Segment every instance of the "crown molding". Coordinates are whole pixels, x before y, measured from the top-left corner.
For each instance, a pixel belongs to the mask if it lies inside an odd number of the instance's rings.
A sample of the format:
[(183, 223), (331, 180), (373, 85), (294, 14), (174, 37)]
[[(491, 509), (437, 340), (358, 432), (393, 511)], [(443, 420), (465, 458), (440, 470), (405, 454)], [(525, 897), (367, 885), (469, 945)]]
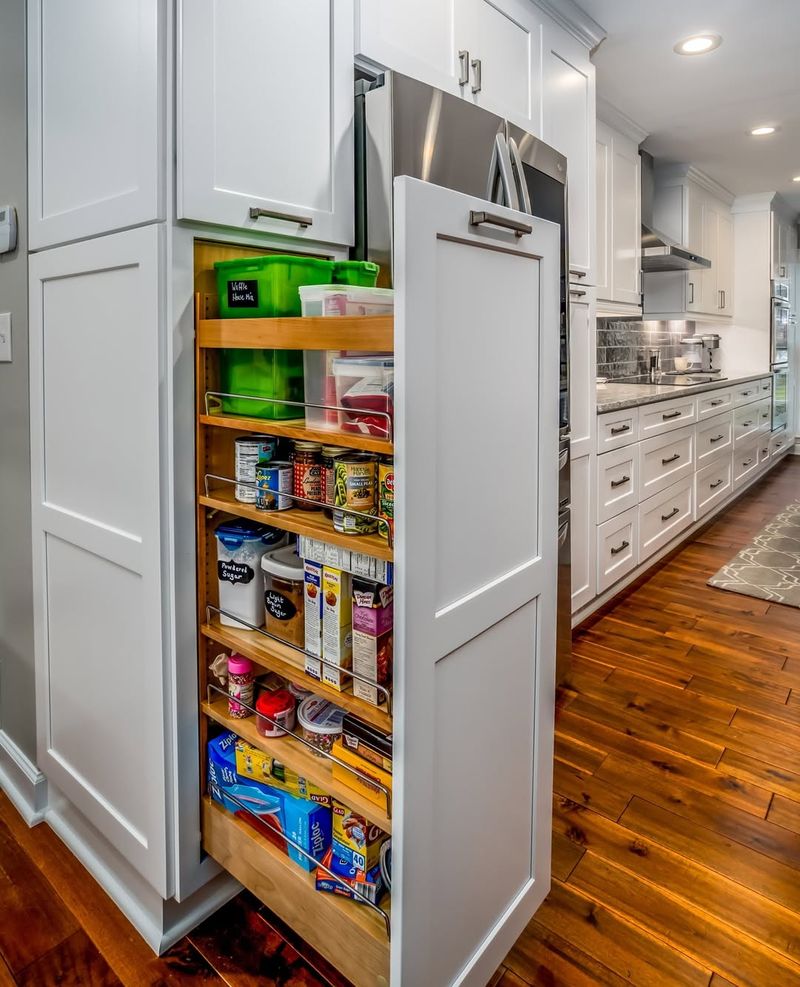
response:
[(735, 195), (711, 177), (691, 164), (681, 163), (660, 164), (656, 163), (656, 171), (659, 182), (666, 184), (673, 182), (691, 181), (730, 206), (734, 201)]
[(759, 213), (767, 213), (771, 211), (773, 207), (773, 202), (776, 197), (776, 192), (764, 192), (751, 194), (742, 195), (735, 198), (732, 208), (732, 213), (736, 214)]
[(596, 22), (573, 0), (535, 0), (536, 4), (591, 51), (593, 51), (607, 35), (606, 31)]
[(596, 104), (596, 111), (598, 119), (613, 129), (634, 142), (638, 145), (642, 144), (649, 134), (629, 117), (610, 103), (601, 97), (597, 97)]

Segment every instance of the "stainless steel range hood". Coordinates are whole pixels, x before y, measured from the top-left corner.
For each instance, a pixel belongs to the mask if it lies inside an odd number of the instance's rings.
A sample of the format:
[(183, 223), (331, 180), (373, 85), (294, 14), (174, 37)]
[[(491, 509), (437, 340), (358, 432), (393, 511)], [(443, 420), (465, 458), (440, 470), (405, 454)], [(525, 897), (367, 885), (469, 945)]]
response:
[(641, 165), (642, 269), (643, 273), (682, 271), (711, 268), (711, 262), (707, 259), (697, 255), (679, 244), (653, 226), (654, 174), (654, 165), (652, 156), (644, 151), (640, 151)]

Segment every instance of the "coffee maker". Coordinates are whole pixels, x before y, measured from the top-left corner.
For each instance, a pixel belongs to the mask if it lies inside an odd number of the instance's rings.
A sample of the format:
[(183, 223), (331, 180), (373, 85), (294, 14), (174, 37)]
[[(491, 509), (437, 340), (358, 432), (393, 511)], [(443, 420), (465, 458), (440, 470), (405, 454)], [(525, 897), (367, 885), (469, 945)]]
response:
[(687, 362), (685, 373), (691, 374), (695, 373), (716, 374), (721, 372), (720, 348), (720, 334), (710, 333), (681, 338), (681, 344), (683, 351), (683, 355)]

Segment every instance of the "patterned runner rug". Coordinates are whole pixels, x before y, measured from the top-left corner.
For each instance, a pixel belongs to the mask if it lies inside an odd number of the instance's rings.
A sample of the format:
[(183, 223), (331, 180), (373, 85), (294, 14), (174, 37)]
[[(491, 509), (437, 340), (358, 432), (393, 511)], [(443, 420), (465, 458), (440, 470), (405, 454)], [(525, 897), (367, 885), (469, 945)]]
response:
[(708, 585), (725, 590), (774, 602), (800, 608), (800, 502), (794, 502), (772, 520), (735, 558), (725, 565), (708, 581)]

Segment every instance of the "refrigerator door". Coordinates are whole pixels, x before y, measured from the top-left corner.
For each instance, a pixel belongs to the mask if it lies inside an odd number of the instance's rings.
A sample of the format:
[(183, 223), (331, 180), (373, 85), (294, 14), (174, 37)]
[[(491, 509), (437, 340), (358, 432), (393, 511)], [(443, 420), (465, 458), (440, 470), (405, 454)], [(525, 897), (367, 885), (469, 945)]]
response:
[(775, 364), (787, 362), (788, 358), (789, 332), (791, 309), (787, 302), (773, 298), (772, 303), (771, 346), (772, 351), (771, 362)]
[(772, 371), (773, 375), (772, 398), (772, 431), (778, 430), (788, 425), (789, 381), (789, 370), (786, 364), (773, 366)]

